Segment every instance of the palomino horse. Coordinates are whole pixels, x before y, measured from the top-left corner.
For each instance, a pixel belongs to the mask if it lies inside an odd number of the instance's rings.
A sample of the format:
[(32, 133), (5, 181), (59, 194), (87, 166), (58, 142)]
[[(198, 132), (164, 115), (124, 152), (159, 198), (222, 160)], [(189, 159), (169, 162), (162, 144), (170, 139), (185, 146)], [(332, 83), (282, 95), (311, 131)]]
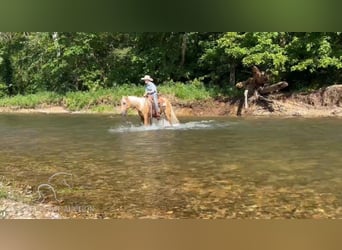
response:
[[(145, 126), (152, 125), (152, 117), (156, 117), (152, 109), (152, 103), (150, 99), (145, 97), (129, 96), (123, 96), (121, 100), (121, 114), (126, 115), (128, 109), (132, 108), (137, 110), (142, 122)], [(166, 119), (171, 125), (178, 124), (179, 122), (174, 112), (171, 104), (169, 100), (163, 97), (159, 96), (158, 101), (160, 108), (160, 112), (162, 116), (164, 115)]]

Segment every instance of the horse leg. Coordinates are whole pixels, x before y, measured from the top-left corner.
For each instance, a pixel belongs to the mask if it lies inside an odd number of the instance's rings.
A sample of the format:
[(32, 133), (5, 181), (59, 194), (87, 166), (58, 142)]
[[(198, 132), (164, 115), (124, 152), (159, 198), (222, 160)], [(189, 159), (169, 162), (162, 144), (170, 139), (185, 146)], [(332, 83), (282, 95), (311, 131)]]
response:
[(140, 118), (141, 123), (144, 124), (144, 114), (140, 111), (138, 111), (138, 114)]
[(147, 126), (149, 125), (149, 119), (148, 114), (144, 114), (144, 125)]
[(147, 126), (152, 124), (152, 120), (151, 113), (149, 112), (145, 112), (144, 115), (144, 125)]
[(166, 117), (166, 119), (170, 124), (171, 125), (172, 125), (171, 110), (171, 105), (169, 104), (168, 103), (164, 109), (164, 113)]

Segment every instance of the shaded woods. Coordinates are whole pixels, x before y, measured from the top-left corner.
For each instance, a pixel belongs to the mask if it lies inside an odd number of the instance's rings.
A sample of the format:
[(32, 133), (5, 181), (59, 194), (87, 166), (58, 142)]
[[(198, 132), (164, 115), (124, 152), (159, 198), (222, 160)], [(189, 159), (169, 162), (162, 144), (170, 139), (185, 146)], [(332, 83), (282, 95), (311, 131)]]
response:
[(51, 32), (0, 32), (0, 97), (11, 96), (19, 94), (24, 95), (47, 91), (61, 94), (78, 91), (95, 91), (101, 89), (113, 89), (126, 84), (130, 85), (139, 84), (140, 77), (145, 74), (152, 74), (158, 84), (180, 82), (190, 85), (199, 82), (208, 89), (219, 89), (222, 94), (233, 96), (237, 94), (234, 84), (250, 77), (251, 67), (256, 65), (270, 76), (272, 82), (285, 81), (289, 83), (289, 90), (316, 89), (322, 86), (332, 84), (341, 80), (342, 54), (342, 34), (338, 32), (322, 33), (262, 32), (223, 32), (217, 33), (207, 32), (115, 33)]

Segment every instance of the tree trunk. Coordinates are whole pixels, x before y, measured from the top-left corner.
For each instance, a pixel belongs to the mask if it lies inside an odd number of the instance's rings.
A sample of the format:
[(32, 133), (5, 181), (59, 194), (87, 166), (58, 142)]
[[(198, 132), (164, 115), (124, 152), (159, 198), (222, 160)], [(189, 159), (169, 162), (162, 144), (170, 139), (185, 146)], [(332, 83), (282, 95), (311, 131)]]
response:
[(229, 66), (230, 73), (229, 80), (229, 84), (231, 85), (235, 85), (235, 78), (236, 80), (235, 76), (235, 72), (236, 66), (234, 63), (231, 63)]
[(58, 39), (59, 41), (59, 36), (58, 32), (53, 32), (52, 36), (57, 53), (56, 56), (59, 57), (60, 57), (61, 53), (59, 43)]
[(184, 65), (185, 61), (186, 52), (187, 46), (188, 34), (185, 32), (183, 35), (182, 39), (181, 52), (181, 61), (180, 66), (182, 67)]

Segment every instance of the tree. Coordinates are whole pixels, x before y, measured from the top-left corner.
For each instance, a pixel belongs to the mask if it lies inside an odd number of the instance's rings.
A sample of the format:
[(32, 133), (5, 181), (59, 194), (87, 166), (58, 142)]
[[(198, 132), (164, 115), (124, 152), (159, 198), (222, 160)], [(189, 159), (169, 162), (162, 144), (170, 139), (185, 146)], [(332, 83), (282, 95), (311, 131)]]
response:
[(179, 80), (188, 80), (192, 77), (197, 59), (197, 53), (198, 33), (194, 32), (173, 32), (151, 33), (140, 33), (136, 34), (136, 41), (134, 51), (136, 57), (137, 65), (140, 71), (140, 75), (147, 74), (153, 75), (159, 82), (170, 80), (178, 81)]
[(0, 32), (0, 74), (1, 90), (3, 94), (15, 94), (18, 90), (15, 85), (15, 81), (14, 81), (13, 77), (15, 70), (14, 71), (13, 55), (23, 47), (23, 44), (26, 39), (28, 33), (18, 33), (4, 32)]
[(304, 81), (310, 83), (314, 81), (334, 81), (340, 78), (339, 71), (342, 67), (342, 42), (341, 33), (328, 33), (324, 32), (318, 33), (292, 33), (292, 38), (286, 47), (287, 52), (289, 56), (289, 64), (288, 66), (289, 72), (293, 72), (296, 81)]

